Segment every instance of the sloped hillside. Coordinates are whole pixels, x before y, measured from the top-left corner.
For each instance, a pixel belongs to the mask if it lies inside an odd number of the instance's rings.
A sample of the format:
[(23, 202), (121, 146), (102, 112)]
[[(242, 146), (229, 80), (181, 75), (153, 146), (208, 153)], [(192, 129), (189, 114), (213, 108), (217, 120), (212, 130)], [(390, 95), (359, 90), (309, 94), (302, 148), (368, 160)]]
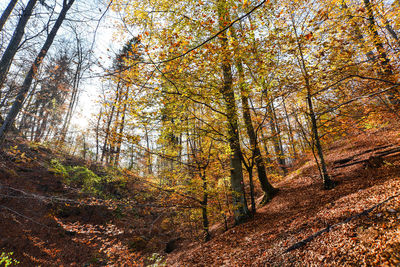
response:
[[(254, 219), (217, 236), (211, 242), (200, 244), (193, 244), (190, 248), (176, 252), (169, 256), (167, 266), (263, 266), (346, 265), (391, 266), (399, 264), (400, 256), (400, 161), (398, 133), (388, 130), (378, 130), (336, 142), (330, 149), (328, 160), (332, 177), (339, 184), (333, 189), (328, 191), (322, 190), (315, 166), (310, 161), (294, 172), (285, 180), (276, 185), (280, 190), (279, 194), (266, 206), (259, 210)], [(319, 231), (323, 232), (312, 240), (312, 236)]]
[(158, 204), (162, 196), (160, 192), (153, 193), (152, 189), (129, 171), (112, 170), (57, 152), (36, 144), (31, 144), (21, 139), (6, 144), (0, 155), (0, 242), (1, 252), (4, 252), (0, 260), (8, 258), (18, 260), (22, 266), (104, 266), (133, 266), (158, 261), (158, 254), (151, 255), (155, 252), (163, 252), (168, 241), (174, 237), (168, 224), (161, 227), (159, 218), (164, 216), (165, 207)]
[[(381, 129), (338, 141), (332, 145), (327, 156), (330, 173), (338, 185), (332, 190), (322, 190), (315, 164), (311, 160), (291, 172), (286, 179), (274, 185), (281, 190), (270, 203), (260, 209), (252, 220), (223, 232), (222, 226), (212, 226), (212, 240), (206, 243), (185, 239), (174, 239), (182, 229), (177, 225), (166, 225), (167, 220), (163, 220), (173, 209), (173, 203), (165, 204), (166, 198), (160, 197), (160, 192), (154, 192), (144, 180), (128, 172), (122, 176), (114, 171), (112, 180), (105, 180), (99, 185), (93, 182), (88, 188), (67, 180), (61, 173), (76, 170), (72, 166), (78, 166), (98, 177), (104, 177), (108, 171), (102, 167), (86, 163), (79, 159), (55, 152), (41, 146), (29, 144), (21, 140), (7, 144), (1, 155), (0, 182), (0, 226), (2, 230), (0, 236), (1, 251), (7, 253), (2, 255), (19, 261), (22, 266), (42, 265), (97, 266), (139, 266), (151, 264), (173, 266), (263, 266), (346, 265), (398, 265), (400, 257), (400, 142), (396, 131)], [(166, 254), (166, 248), (173, 240), (172, 253)]]

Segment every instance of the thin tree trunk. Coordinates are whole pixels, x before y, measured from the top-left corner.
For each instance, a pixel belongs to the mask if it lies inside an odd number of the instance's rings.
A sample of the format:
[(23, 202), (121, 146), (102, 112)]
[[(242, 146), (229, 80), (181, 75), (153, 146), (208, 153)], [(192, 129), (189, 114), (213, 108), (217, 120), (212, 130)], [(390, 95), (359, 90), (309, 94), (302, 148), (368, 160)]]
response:
[(37, 122), (35, 137), (35, 142), (40, 142), (43, 135), (43, 131), (45, 130), (47, 124), (48, 114), (49, 116), (48, 111), (46, 115), (45, 114), (45, 110), (46, 108), (44, 104), (43, 104), (40, 110), (38, 117), (41, 120)]
[[(0, 142), (4, 140), (6, 133), (8, 132), (16, 117), (20, 111), (27, 93), (37, 72), (37, 71), (46, 55), (53, 42), (56, 35), (60, 27), (66, 16), (67, 12), (70, 8), (75, 0), (63, 1), (63, 6), (59, 15), (45, 42), (26, 76), (19, 92), (16, 99), (13, 104), (0, 130)], [(32, 1), (36, 2), (37, 1), (31, 0), (28, 4)]]
[[(117, 86), (117, 90), (115, 99), (113, 104), (111, 108), (111, 113), (107, 123), (107, 126), (105, 130), (106, 133), (102, 150), (101, 161), (102, 163), (106, 155), (106, 152), (108, 143), (108, 139), (110, 134), (110, 129), (112, 121), (114, 114), (115, 106), (117, 102), (119, 95), (119, 89), (120, 83), (118, 83)], [(108, 162), (108, 158), (107, 156), (106, 162)]]
[(121, 111), (120, 109), (121, 101), (123, 93), (122, 90), (123, 90), (122, 87), (120, 93), (119, 91), (119, 96), (116, 102), (117, 107), (115, 108), (117, 109), (115, 118), (114, 125), (112, 128), (111, 132), (110, 147), (109, 152), (110, 150), (109, 159), (109, 163), (114, 164), (115, 162), (116, 151), (116, 147), (118, 139), (118, 132), (117, 134), (119, 124), (121, 123), (119, 120), (119, 118)]
[(378, 55), (380, 59), (379, 61), (382, 69), (382, 74), (385, 76), (392, 78), (393, 74), (393, 69), (387, 56), (387, 54), (381, 39), (377, 30), (374, 15), (371, 4), (369, 0), (364, 0), (364, 4), (367, 11), (368, 17), (369, 26), (368, 27), (373, 43), (378, 53)]
[(102, 108), (101, 108), (99, 113), (98, 118), (96, 125), (95, 133), (96, 137), (96, 154), (95, 159), (96, 163), (98, 161), (99, 149), (99, 131), (100, 125), (102, 114)]
[[(298, 134), (300, 142), (300, 144), (302, 151), (303, 155), (306, 151), (306, 147), (308, 144), (307, 138), (301, 123), (299, 117), (297, 113), (295, 113), (294, 116), (296, 123), (297, 121), (297, 126), (298, 126), (296, 130)], [(299, 129), (300, 127), (300, 131)]]
[(292, 154), (294, 159), (298, 158), (297, 157), (297, 153), (294, 140), (293, 130), (290, 122), (290, 118), (288, 114), (286, 105), (285, 100), (286, 99), (282, 98), (282, 101), (285, 114), (287, 124), (288, 128), (288, 133), (289, 141), (292, 147)]
[(280, 135), (278, 131), (276, 130), (278, 129), (274, 114), (272, 101), (268, 100), (267, 111), (269, 115), (269, 122), (272, 136), (273, 146), (275, 151), (276, 159), (278, 163), (279, 167), (282, 171), (284, 176), (288, 175), (287, 174), (287, 170), (285, 161), (284, 157), (284, 153), (280, 144)]
[[(354, 17), (350, 12), (346, 2), (346, 0), (342, 0), (342, 5), (341, 5), (345, 13), (349, 20), (351, 28), (353, 31), (354, 37), (354, 41), (358, 42), (361, 48), (364, 48), (366, 43), (365, 39), (360, 28), (358, 24), (354, 22)], [(370, 60), (374, 60), (374, 52), (370, 50), (366, 53), (366, 57)]]
[(260, 132), (261, 138), (263, 145), (264, 150), (265, 152), (265, 156), (266, 160), (265, 160), (267, 167), (266, 165), (266, 169), (270, 172), (274, 171), (273, 163), (271, 159), (271, 154), (269, 152), (267, 139), (264, 134), (263, 129), (265, 128), (261, 128)]
[(322, 178), (325, 189), (330, 189), (334, 187), (335, 183), (331, 180), (327, 170), (326, 161), (325, 163), (321, 142), (320, 144), (320, 139), (318, 131), (318, 127), (313, 105), (312, 100), (312, 95), (310, 82), (308, 73), (302, 49), (295, 24), (294, 19), (292, 14), (292, 24), (297, 44), (298, 50), (300, 57), (299, 62), (301, 66), (303, 77), (305, 81), (305, 86), (307, 91), (307, 95), (306, 99), (309, 111), (309, 115), (311, 122), (312, 133), (314, 138), (315, 144), (320, 161), (322, 172)]
[(127, 103), (129, 94), (129, 89), (128, 87), (126, 93), (125, 91), (125, 96), (121, 118), (121, 123), (120, 121), (119, 129), (116, 146), (117, 146), (116, 150), (115, 163), (114, 161), (115, 166), (118, 166), (119, 162), (120, 155), (122, 142), (123, 137), (123, 133), (125, 125), (125, 119), (127, 107)]
[(148, 131), (146, 124), (144, 127), (145, 131), (145, 135), (146, 147), (147, 151), (146, 152), (147, 164), (148, 174), (152, 174), (153, 173), (152, 166), (152, 157), (150, 151), (150, 143)]
[(388, 20), (386, 20), (385, 23), (385, 27), (386, 29), (392, 37), (397, 43), (400, 49), (400, 40), (396, 32), (391, 25), (390, 25)]
[[(373, 11), (369, 0), (364, 0), (364, 5), (367, 11), (368, 21), (368, 30), (371, 37), (376, 50), (378, 54), (378, 64), (381, 69), (377, 72), (383, 79), (387, 79), (391, 81), (395, 81), (391, 64), (378, 32), (376, 25)], [(358, 25), (353, 21), (354, 17), (349, 11), (345, 0), (342, 0), (342, 8), (344, 9), (352, 27), (357, 41), (359, 42), (361, 47), (364, 47), (367, 42), (364, 37)], [(389, 100), (397, 109), (400, 106), (399, 93), (396, 89), (395, 91), (389, 91), (387, 94)], [(368, 51), (366, 55), (369, 60), (376, 61), (374, 55), (374, 51)]]
[(205, 240), (206, 242), (210, 240), (211, 238), (209, 231), (209, 223), (207, 211), (208, 199), (207, 184), (207, 180), (205, 172), (205, 170), (200, 170), (200, 173), (203, 184), (202, 186), (203, 192), (203, 200), (201, 201), (202, 209), (203, 228), (205, 235)]
[(80, 82), (81, 68), (81, 53), (82, 52), (78, 51), (78, 64), (74, 74), (72, 91), (70, 101), (66, 115), (64, 121), (61, 131), (61, 134), (60, 143), (64, 143), (66, 134), (67, 134), (72, 116), (74, 111), (74, 109), (77, 103), (79, 86)]
[[(255, 193), (254, 187), (253, 176), (253, 165), (247, 167), (247, 171), (249, 176), (250, 194), (251, 206), (251, 211), (253, 215), (256, 213)], [(264, 195), (263, 200), (261, 203), (263, 204), (265, 197)]]
[[(32, 89), (28, 96), (26, 103), (24, 103), (24, 109), (25, 111), (20, 121), (19, 130), (19, 132), (22, 132), (27, 125), (29, 126), (27, 122), (29, 116), (30, 119), (33, 116), (27, 112), (27, 110), (31, 104), (34, 96), (34, 94), (38, 85), (38, 84), (37, 80), (34, 84)], [(26, 132), (25, 134), (27, 134)]]

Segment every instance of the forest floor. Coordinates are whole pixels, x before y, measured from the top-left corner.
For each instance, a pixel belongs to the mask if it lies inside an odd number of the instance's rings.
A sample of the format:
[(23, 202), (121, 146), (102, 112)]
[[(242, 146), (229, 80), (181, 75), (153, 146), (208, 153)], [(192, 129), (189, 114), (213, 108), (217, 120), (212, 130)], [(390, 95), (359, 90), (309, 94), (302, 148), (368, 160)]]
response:
[[(167, 266), (303, 266), (307, 265), (324, 266), (341, 266), (345, 265), (362, 266), (400, 266), (400, 154), (395, 150), (400, 145), (399, 132), (387, 130), (378, 130), (347, 138), (333, 144), (326, 155), (331, 176), (338, 184), (333, 190), (322, 190), (315, 165), (312, 160), (290, 174), (285, 180), (275, 185), (280, 190), (278, 195), (266, 206), (258, 210), (253, 219), (216, 236), (209, 242), (190, 246), (170, 254), (167, 260)], [(289, 247), (323, 229), (333, 225), (332, 229), (322, 234), (300, 248), (285, 252)], [(352, 219), (350, 218), (382, 202), (384, 202), (367, 214)], [(374, 155), (389, 154), (383, 157), (383, 162), (375, 159)]]
[[(19, 260), (19, 266), (131, 266), (142, 265), (148, 254), (138, 253), (134, 250), (141, 246), (144, 241), (140, 239), (136, 239), (146, 221), (142, 218), (138, 219), (133, 212), (124, 213), (124, 208), (128, 203), (115, 199), (96, 198), (89, 194), (85, 194), (65, 184), (63, 178), (49, 170), (51, 159), (57, 159), (71, 166), (85, 166), (86, 162), (80, 159), (37, 145), (32, 145), (22, 139), (7, 143), (0, 156), (0, 252), (4, 252), (8, 258)], [(127, 186), (127, 191), (140, 192), (134, 176)], [(154, 244), (154, 250), (161, 249), (166, 245)]]
[[(373, 130), (335, 142), (327, 151), (327, 160), (330, 173), (338, 185), (332, 190), (323, 190), (316, 167), (311, 159), (274, 186), (280, 189), (278, 195), (264, 207), (260, 208), (253, 219), (223, 232), (221, 227), (213, 232), (212, 240), (207, 243), (182, 241), (172, 253), (164, 254), (162, 244), (154, 242), (153, 246), (166, 260), (166, 266), (257, 266), (352, 265), (395, 266), (400, 264), (400, 154), (400, 132), (387, 129)], [(25, 149), (20, 145), (18, 149), (0, 152), (0, 252), (15, 252), (11, 257), (20, 261), (22, 266), (102, 266), (129, 266), (142, 265), (148, 255), (134, 252), (132, 245), (136, 248), (141, 245), (141, 240), (132, 241), (135, 231), (141, 227), (148, 229), (146, 225), (135, 224), (135, 216), (122, 216), (115, 207), (94, 199), (86, 199), (82, 205), (69, 200), (79, 199), (73, 189), (65, 187), (59, 178), (50, 172), (44, 163), (53, 157), (62, 156), (40, 147)], [(329, 226), (334, 226), (330, 229), (298, 248), (286, 253), (287, 248)], [(369, 212), (353, 218), (365, 210)], [(380, 203), (376, 208), (368, 210)]]

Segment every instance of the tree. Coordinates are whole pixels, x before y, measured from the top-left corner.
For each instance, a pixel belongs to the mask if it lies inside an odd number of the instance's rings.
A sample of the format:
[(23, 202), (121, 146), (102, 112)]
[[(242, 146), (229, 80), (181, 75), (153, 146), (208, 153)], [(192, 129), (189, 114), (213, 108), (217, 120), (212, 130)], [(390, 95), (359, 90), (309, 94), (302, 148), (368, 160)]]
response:
[[(238, 72), (239, 88), (241, 100), (243, 121), (244, 121), (246, 130), (250, 143), (251, 149), (254, 159), (257, 170), (258, 176), (264, 195), (261, 204), (264, 205), (271, 200), (278, 190), (272, 186), (268, 180), (264, 161), (260, 149), (256, 131), (255, 131), (251, 114), (251, 110), (249, 104), (249, 91), (246, 87), (245, 80), (245, 75), (242, 60), (242, 52), (238, 46), (235, 52), (236, 60), (236, 67)], [(233, 26), (230, 30), (233, 36), (237, 41), (238, 44), (240, 40), (237, 40), (237, 35)], [(254, 166), (248, 166), (248, 172), (252, 167)], [(251, 176), (251, 171), (248, 175)], [(251, 205), (254, 206), (254, 203)]]
[(75, 69), (72, 78), (72, 86), (67, 111), (63, 120), (63, 124), (59, 134), (60, 143), (64, 142), (70, 126), (71, 122), (75, 109), (79, 102), (80, 88), (82, 80), (84, 73), (88, 71), (92, 64), (89, 60), (91, 53), (87, 47), (85, 50), (85, 45), (82, 36), (78, 32), (76, 28), (71, 27), (74, 34), (76, 44), (75, 48), (73, 52), (73, 61), (75, 64)]
[(21, 109), (27, 93), (37, 72), (37, 71), (53, 42), (61, 25), (65, 18), (68, 11), (73, 4), (75, 0), (63, 0), (62, 8), (58, 16), (56, 21), (48, 35), (45, 42), (40, 50), (33, 63), (29, 71), (26, 75), (23, 83), (13, 104), (11, 108), (0, 129), (0, 140), (3, 141), (7, 132), (8, 132), (16, 117)]
[[(223, 84), (221, 88), (221, 94), (225, 103), (225, 111), (227, 119), (227, 137), (231, 151), (230, 165), (231, 171), (231, 181), (233, 202), (235, 219), (235, 223), (241, 223), (249, 217), (249, 212), (245, 196), (241, 158), (241, 153), (237, 109), (235, 101), (235, 95), (232, 84), (231, 58), (227, 48), (228, 44), (226, 34), (225, 32), (220, 35), (220, 43), (222, 52), (221, 65), (223, 76)], [(225, 0), (218, 0), (216, 6), (218, 17), (219, 26), (221, 30), (229, 21), (229, 10)]]
[(19, 20), (15, 30), (11, 39), (5, 51), (4, 52), (0, 61), (0, 89), (3, 85), (7, 76), (8, 71), (15, 55), (17, 51), (25, 31), (25, 27), (32, 14), (32, 12), (37, 1), (38, 0), (29, 0)]

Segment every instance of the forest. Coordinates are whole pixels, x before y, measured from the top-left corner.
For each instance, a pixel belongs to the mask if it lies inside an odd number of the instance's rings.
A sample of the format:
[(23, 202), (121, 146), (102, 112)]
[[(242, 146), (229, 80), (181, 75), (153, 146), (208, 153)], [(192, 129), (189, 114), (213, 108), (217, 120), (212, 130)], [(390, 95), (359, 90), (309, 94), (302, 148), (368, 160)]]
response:
[(0, 265), (9, 266), (383, 266), (400, 266), (400, 0), (191, 0), (1, 0), (0, 8)]

